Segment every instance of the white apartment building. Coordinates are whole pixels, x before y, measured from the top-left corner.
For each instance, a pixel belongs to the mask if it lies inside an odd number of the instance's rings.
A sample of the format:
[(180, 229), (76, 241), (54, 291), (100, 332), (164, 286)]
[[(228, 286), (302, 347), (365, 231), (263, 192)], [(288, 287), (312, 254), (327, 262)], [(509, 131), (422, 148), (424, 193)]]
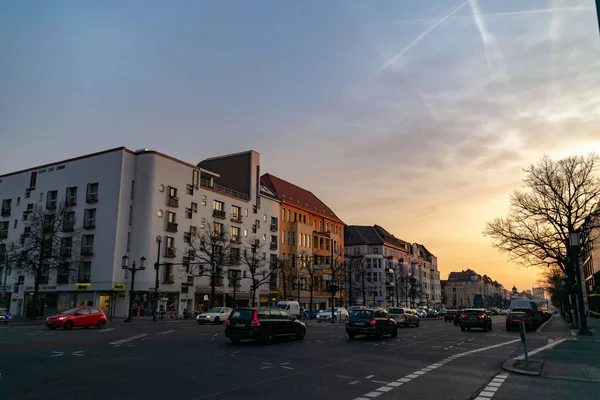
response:
[[(72, 279), (53, 271), (45, 277), (40, 287), (39, 314), (46, 316), (76, 305), (94, 305), (117, 317), (127, 316), (129, 309), (131, 273), (121, 268), (122, 257), (126, 255), (139, 266), (143, 256), (147, 268), (135, 274), (133, 315), (151, 315), (155, 288), (155, 262), (159, 263), (159, 304), (167, 311), (181, 313), (184, 308), (197, 310), (199, 305), (209, 306), (207, 297), (210, 293), (209, 277), (193, 276), (188, 266), (190, 242), (197, 233), (214, 226), (228, 231), (231, 242), (230, 264), (225, 269), (239, 269), (236, 304), (248, 304), (250, 282), (247, 267), (241, 261), (239, 253), (256, 241), (271, 262), (277, 259), (279, 201), (260, 190), (260, 154), (250, 151), (207, 159), (196, 165), (147, 149), (135, 151), (120, 147), (0, 176), (0, 199), (2, 206), (0, 217), (0, 246), (6, 246), (19, 240), (27, 225), (26, 217), (35, 206), (43, 206), (50, 214), (57, 203), (65, 202), (69, 212), (75, 216), (75, 232), (81, 242), (81, 249), (71, 249), (79, 255), (77, 277)], [(0, 280), (10, 310), (15, 315), (26, 314), (33, 288), (33, 277), (22, 273), (14, 265), (0, 265), (0, 279), (7, 273), (6, 282)], [(213, 305), (232, 305), (233, 280), (228, 279), (231, 275), (226, 271), (224, 279), (218, 282)], [(255, 294), (269, 293), (269, 281)]]

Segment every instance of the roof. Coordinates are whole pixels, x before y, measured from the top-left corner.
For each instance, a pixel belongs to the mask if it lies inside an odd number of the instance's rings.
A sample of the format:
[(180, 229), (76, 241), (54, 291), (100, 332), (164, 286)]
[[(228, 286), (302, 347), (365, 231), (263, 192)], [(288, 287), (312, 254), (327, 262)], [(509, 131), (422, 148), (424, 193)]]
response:
[(330, 208), (311, 192), (275, 176), (267, 173), (261, 176), (261, 183), (275, 193), (277, 197), (282, 203), (303, 209), (307, 211), (336, 221), (344, 225), (344, 223)]
[(422, 257), (425, 258), (430, 261), (433, 261), (433, 257), (435, 257), (424, 245), (417, 243), (415, 243), (419, 250), (422, 254)]
[(451, 272), (449, 275), (448, 281), (470, 281), (473, 275), (477, 276), (476, 272), (470, 269), (469, 269), (458, 272)]
[(357, 245), (382, 245), (387, 244), (396, 247), (402, 248), (409, 252), (410, 243), (397, 238), (382, 227), (378, 225), (370, 226), (364, 226), (352, 225), (346, 227), (344, 240), (344, 244), (348, 246)]

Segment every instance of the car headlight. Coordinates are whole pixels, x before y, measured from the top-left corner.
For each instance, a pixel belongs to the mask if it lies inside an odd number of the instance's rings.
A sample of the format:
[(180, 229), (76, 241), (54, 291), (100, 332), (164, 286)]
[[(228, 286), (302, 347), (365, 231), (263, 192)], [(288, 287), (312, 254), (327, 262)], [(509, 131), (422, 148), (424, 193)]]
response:
[(60, 317), (57, 319), (61, 321), (67, 319), (67, 317), (63, 316), (61, 317)]

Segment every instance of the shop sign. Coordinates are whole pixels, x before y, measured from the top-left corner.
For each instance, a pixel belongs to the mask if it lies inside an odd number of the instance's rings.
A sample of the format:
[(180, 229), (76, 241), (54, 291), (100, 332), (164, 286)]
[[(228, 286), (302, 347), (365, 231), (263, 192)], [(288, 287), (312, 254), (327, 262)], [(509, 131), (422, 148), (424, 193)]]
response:
[[(39, 288), (40, 291), (53, 291), (57, 290), (57, 286), (53, 285), (40, 285)], [(25, 289), (25, 291), (32, 291), (34, 290), (34, 286), (26, 286)]]
[(89, 283), (77, 283), (76, 286), (76, 290), (79, 291), (83, 291), (88, 290), (91, 284)]
[(114, 283), (113, 288), (113, 290), (117, 291), (121, 291), (125, 290), (126, 283)]
[[(210, 293), (211, 291), (211, 286), (199, 286), (197, 287), (196, 288), (196, 292), (201, 293)], [(224, 286), (216, 286), (215, 288), (215, 292), (218, 293), (223, 293), (224, 291)]]
[(267, 294), (271, 291), (268, 290), (270, 289), (263, 288), (259, 289), (259, 293), (262, 294)]
[(10, 292), (11, 290), (11, 286), (9, 285), (5, 285), (7, 286), (0, 286), (0, 291), (5, 291)]
[(117, 300), (125, 300), (127, 296), (127, 293), (125, 292), (119, 292), (117, 295)]

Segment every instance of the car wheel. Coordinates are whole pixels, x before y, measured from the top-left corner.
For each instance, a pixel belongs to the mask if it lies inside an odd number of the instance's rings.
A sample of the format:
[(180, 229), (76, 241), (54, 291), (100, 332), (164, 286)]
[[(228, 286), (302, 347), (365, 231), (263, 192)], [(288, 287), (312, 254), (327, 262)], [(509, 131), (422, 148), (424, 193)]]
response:
[(306, 332), (306, 329), (302, 328), (304, 329), (299, 330), (301, 331), (297, 333), (296, 338), (298, 340), (303, 340), (305, 336)]
[(65, 330), (68, 330), (72, 329), (74, 325), (72, 321), (66, 321), (63, 326)]
[(48, 327), (49, 330), (54, 330), (57, 328), (55, 327)]
[(203, 322), (199, 321), (197, 321), (199, 325), (203, 325)]
[(383, 328), (381, 328), (377, 331), (376, 335), (376, 339), (378, 340), (382, 340), (384, 335), (383, 330)]
[(85, 326), (82, 328), (86, 329), (89, 329), (89, 326)]
[(415, 326), (418, 327), (420, 326), (420, 321), (418, 320)]
[(240, 339), (238, 338), (230, 338), (231, 342), (234, 344), (238, 344), (240, 343)]
[(398, 334), (398, 328), (396, 327), (392, 333), (391, 336), (392, 338), (396, 338)]
[(264, 333), (264, 337), (263, 342), (267, 345), (271, 345), (274, 341), (274, 335), (272, 330), (270, 329), (266, 329)]
[(461, 331), (465, 331), (467, 329), (463, 326), (461, 326)]
[(351, 340), (355, 339), (356, 335), (357, 334), (351, 333), (347, 333), (349, 339)]
[(316, 320), (318, 321), (316, 322), (321, 323), (321, 320), (319, 319)]
[(106, 325), (106, 320), (103, 319), (101, 320), (97, 323), (97, 328), (99, 329), (103, 329)]
[(219, 317), (215, 317), (214, 321), (213, 322), (214, 325), (216, 325), (220, 323), (220, 321)]

